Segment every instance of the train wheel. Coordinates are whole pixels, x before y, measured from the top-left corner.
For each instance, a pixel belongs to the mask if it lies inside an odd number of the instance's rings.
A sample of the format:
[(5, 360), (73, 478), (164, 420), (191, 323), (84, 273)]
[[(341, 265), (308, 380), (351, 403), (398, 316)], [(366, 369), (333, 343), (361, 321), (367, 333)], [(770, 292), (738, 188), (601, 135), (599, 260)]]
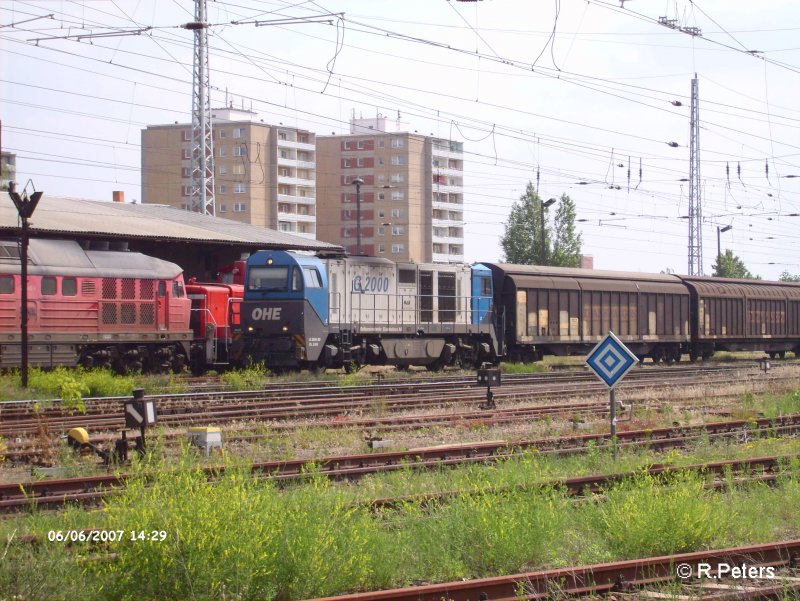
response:
[(443, 367), (443, 362), (440, 358), (430, 363), (425, 366), (428, 371), (433, 372), (437, 372), (442, 371)]
[(317, 362), (309, 364), (308, 370), (312, 375), (317, 376), (324, 374), (326, 370), (326, 366)]

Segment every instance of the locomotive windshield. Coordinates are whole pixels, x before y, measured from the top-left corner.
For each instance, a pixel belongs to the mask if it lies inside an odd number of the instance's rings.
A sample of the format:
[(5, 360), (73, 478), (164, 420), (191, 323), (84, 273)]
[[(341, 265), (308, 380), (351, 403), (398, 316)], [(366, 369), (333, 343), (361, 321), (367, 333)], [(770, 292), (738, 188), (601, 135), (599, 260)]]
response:
[(288, 282), (289, 266), (251, 266), (249, 270), (248, 283), (248, 290), (253, 290), (283, 292), (288, 291)]

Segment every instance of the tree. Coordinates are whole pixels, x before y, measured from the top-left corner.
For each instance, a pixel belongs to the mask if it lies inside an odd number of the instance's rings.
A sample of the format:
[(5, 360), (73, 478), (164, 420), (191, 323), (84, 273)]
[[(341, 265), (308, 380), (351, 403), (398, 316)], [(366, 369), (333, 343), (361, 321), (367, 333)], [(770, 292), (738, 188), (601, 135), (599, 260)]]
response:
[(568, 195), (562, 194), (554, 219), (553, 230), (553, 248), (548, 265), (567, 267), (578, 267), (580, 263), (580, 258), (582, 239), (581, 234), (576, 232), (575, 226), (576, 212), (575, 205)]
[(718, 277), (744, 279), (761, 279), (759, 276), (751, 274), (741, 259), (735, 255), (729, 248), (719, 258), (713, 266), (713, 276)]
[(504, 261), (511, 263), (533, 265), (578, 266), (581, 247), (581, 235), (575, 232), (575, 220), (576, 212), (574, 203), (566, 194), (562, 195), (551, 226), (546, 219), (542, 223), (542, 200), (530, 181), (523, 196), (513, 204), (501, 243), (504, 253)]
[(782, 272), (779, 278), (780, 281), (789, 282), (800, 282), (800, 275), (793, 275), (788, 272), (788, 270), (784, 270), (786, 271)]

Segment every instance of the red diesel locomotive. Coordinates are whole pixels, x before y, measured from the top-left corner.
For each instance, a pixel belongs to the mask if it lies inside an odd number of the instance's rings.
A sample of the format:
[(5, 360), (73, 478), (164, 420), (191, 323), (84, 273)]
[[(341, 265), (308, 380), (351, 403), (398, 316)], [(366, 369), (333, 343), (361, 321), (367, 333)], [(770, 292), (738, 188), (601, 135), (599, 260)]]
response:
[[(241, 286), (234, 284), (191, 284), (187, 291), (179, 265), (137, 253), (120, 250), (85, 249), (75, 241), (34, 239), (29, 244), (28, 289), (28, 337), (30, 365), (43, 367), (64, 366), (109, 367), (119, 371), (181, 371), (191, 362), (202, 362), (200, 369), (226, 364), (231, 335), (229, 323), (234, 297), (241, 294)], [(21, 357), (20, 309), (21, 285), (19, 248), (17, 241), (0, 241), (0, 369), (19, 367)]]

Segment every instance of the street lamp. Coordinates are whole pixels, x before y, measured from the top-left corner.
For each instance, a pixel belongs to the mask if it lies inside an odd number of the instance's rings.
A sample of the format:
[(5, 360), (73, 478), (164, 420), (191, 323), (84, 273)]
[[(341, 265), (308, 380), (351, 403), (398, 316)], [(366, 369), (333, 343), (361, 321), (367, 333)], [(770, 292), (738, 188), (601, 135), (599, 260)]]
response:
[(546, 258), (545, 226), (545, 209), (554, 204), (558, 200), (555, 198), (551, 198), (546, 201), (542, 201), (540, 205), (541, 211), (541, 240), (540, 247), (541, 251), (540, 258), (540, 265), (544, 265)]
[(28, 384), (28, 314), (27, 307), (28, 301), (27, 276), (29, 226), (28, 220), (32, 215), (44, 192), (36, 191), (29, 197), (24, 188), (22, 195), (16, 192), (16, 182), (9, 182), (9, 194), (17, 209), (22, 225), (20, 239), (21, 251), (20, 255), (21, 265), (21, 383), (23, 388), (27, 388)]
[(721, 262), (721, 247), (720, 234), (729, 231), (734, 228), (731, 224), (721, 228), (717, 225), (717, 236), (718, 248), (717, 265), (717, 269), (719, 273)]
[(350, 182), (356, 185), (357, 215), (357, 255), (363, 255), (361, 232), (361, 187), (364, 183), (364, 180), (360, 177), (356, 177)]

